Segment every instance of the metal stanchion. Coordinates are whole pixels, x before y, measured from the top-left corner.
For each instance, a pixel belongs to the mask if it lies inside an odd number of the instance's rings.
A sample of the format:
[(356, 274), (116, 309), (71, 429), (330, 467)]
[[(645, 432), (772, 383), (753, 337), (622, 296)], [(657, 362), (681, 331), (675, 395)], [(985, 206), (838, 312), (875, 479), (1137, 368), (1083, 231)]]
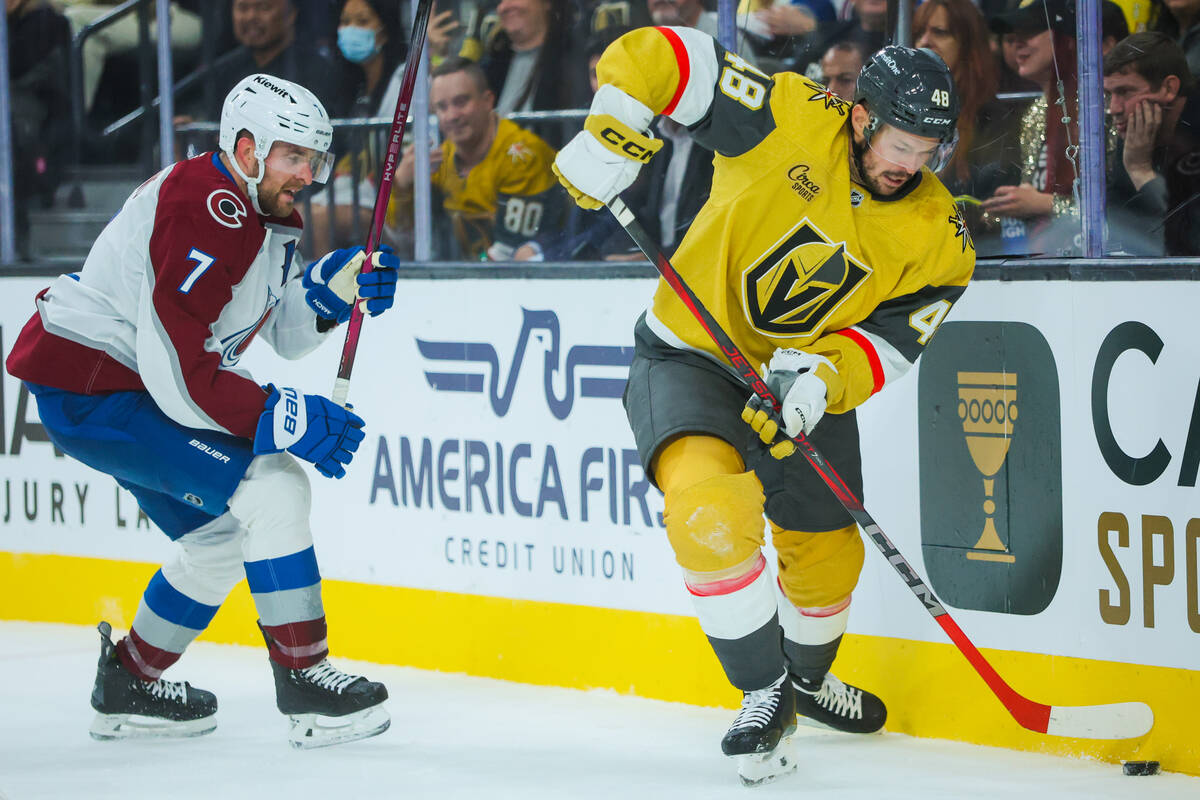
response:
[(16, 259), (15, 242), (16, 238), (11, 123), (9, 59), (7, 13), (0, 21), (0, 263), (11, 263)]

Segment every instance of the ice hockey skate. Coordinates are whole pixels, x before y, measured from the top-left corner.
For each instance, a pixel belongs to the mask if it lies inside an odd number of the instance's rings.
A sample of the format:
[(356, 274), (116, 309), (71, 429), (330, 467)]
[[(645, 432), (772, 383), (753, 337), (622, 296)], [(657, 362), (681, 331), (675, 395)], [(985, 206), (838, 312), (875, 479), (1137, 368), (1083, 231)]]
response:
[(185, 682), (173, 682), (160, 679), (150, 682), (145, 681), (128, 671), (117, 656), (116, 647), (111, 639), (111, 627), (106, 621), (97, 625), (101, 636), (101, 650), (91, 702), (97, 714), (90, 728), (90, 735), (99, 741), (140, 737), (195, 737), (212, 732), (216, 726), (217, 699), (211, 692), (195, 688)]
[(883, 701), (876, 695), (843, 682), (831, 673), (827, 673), (819, 687), (793, 675), (792, 682), (795, 689), (797, 712), (806, 723), (850, 733), (874, 733), (882, 728), (886, 720), (887, 712)]
[(764, 689), (744, 693), (741, 709), (722, 740), (722, 752), (737, 759), (739, 776), (745, 786), (754, 786), (766, 783), (793, 771), (798, 764), (789, 738), (796, 728), (796, 701), (794, 688), (786, 675)]
[[(277, 708), (290, 719), (289, 740), (294, 748), (309, 749), (340, 744), (379, 735), (390, 727), (390, 715), (381, 705), (388, 695), (384, 684), (342, 672), (325, 659), (315, 665), (301, 669), (291, 669), (271, 660), (276, 688)], [(264, 630), (263, 635), (270, 644), (270, 638)]]

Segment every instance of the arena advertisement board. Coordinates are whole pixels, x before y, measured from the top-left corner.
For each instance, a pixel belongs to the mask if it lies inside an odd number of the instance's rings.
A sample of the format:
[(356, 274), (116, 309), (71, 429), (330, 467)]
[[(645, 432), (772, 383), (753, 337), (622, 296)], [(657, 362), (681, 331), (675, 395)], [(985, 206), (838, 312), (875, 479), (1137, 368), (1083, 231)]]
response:
[[(979, 646), (1193, 669), (1200, 646), (1200, 514), (1194, 494), (1200, 451), (1200, 359), (1187, 322), (1200, 297), (1200, 286), (1188, 283), (986, 283), (972, 284), (927, 353), (925, 363), (861, 409), (866, 508)], [(365, 325), (351, 387), (351, 401), (367, 420), (367, 438), (345, 480), (329, 481), (312, 472), (314, 536), (325, 577), (420, 589), (674, 614), (692, 613), (662, 527), (662, 496), (644, 479), (620, 401), (635, 320), (654, 288), (645, 280), (405, 281), (395, 310)], [(170, 545), (138, 517), (132, 499), (107, 478), (54, 454), (18, 381), (3, 377), (4, 499), (0, 514), (0, 550), (159, 561)], [(851, 616), (851, 632), (941, 642), (942, 635), (885, 560), (869, 552)], [(340, 332), (304, 361), (284, 362), (259, 343), (241, 364), (259, 379), (327, 394), (343, 344)], [(4, 353), (32, 310), (31, 298), (46, 280), (7, 279), (0, 306)]]

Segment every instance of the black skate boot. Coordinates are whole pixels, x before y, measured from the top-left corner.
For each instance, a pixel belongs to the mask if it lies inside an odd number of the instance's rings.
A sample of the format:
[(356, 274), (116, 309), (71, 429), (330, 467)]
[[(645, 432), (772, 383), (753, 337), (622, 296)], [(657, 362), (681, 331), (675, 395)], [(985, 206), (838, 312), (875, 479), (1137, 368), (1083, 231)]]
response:
[(881, 729), (886, 721), (887, 712), (883, 701), (874, 694), (842, 682), (831, 673), (827, 673), (819, 685), (793, 675), (792, 682), (795, 688), (797, 713), (813, 721), (840, 731), (854, 733), (872, 733)]
[(739, 774), (744, 784), (750, 786), (767, 782), (795, 769), (798, 762), (785, 744), (796, 727), (796, 698), (792, 684), (785, 675), (765, 689), (744, 693), (741, 710), (721, 741), (722, 750), (726, 755), (737, 757)]
[[(290, 718), (289, 739), (293, 747), (307, 749), (349, 742), (381, 734), (390, 727), (390, 717), (381, 704), (389, 697), (383, 684), (345, 673), (334, 667), (327, 658), (317, 664), (303, 669), (292, 669), (270, 660), (275, 680), (278, 709)], [(263, 630), (269, 648), (273, 639)]]
[(116, 648), (111, 639), (111, 627), (106, 621), (97, 625), (101, 636), (101, 652), (90, 705), (98, 712), (90, 728), (90, 735), (99, 741), (137, 737), (194, 737), (212, 732), (216, 726), (217, 700), (211, 692), (191, 687), (188, 683), (157, 680), (148, 683), (128, 671), (117, 656)]

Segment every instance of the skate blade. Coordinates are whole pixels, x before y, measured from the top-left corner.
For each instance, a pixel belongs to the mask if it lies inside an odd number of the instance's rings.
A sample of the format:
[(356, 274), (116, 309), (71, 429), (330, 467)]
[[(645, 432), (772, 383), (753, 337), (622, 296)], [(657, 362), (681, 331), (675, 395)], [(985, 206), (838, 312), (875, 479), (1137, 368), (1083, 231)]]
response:
[(740, 755), (735, 757), (738, 765), (738, 774), (744, 786), (753, 787), (772, 782), (795, 771), (800, 763), (798, 755), (798, 746), (790, 737), (783, 739), (770, 753)]
[(843, 733), (856, 736), (882, 735), (886, 728), (883, 726), (873, 731), (864, 732), (843, 730), (834, 726), (811, 717), (801, 715), (797, 715), (797, 721), (798, 725), (817, 730), (829, 732)]
[(215, 715), (193, 720), (179, 721), (129, 714), (111, 714), (97, 713), (89, 730), (90, 736), (97, 740), (106, 741), (135, 738), (187, 738), (201, 736), (212, 732), (217, 726)]
[(390, 715), (380, 704), (346, 716), (332, 717), (315, 714), (304, 714), (290, 715), (291, 726), (289, 733), (289, 740), (292, 747), (298, 749), (312, 749), (346, 743), (379, 735), (390, 727)]

